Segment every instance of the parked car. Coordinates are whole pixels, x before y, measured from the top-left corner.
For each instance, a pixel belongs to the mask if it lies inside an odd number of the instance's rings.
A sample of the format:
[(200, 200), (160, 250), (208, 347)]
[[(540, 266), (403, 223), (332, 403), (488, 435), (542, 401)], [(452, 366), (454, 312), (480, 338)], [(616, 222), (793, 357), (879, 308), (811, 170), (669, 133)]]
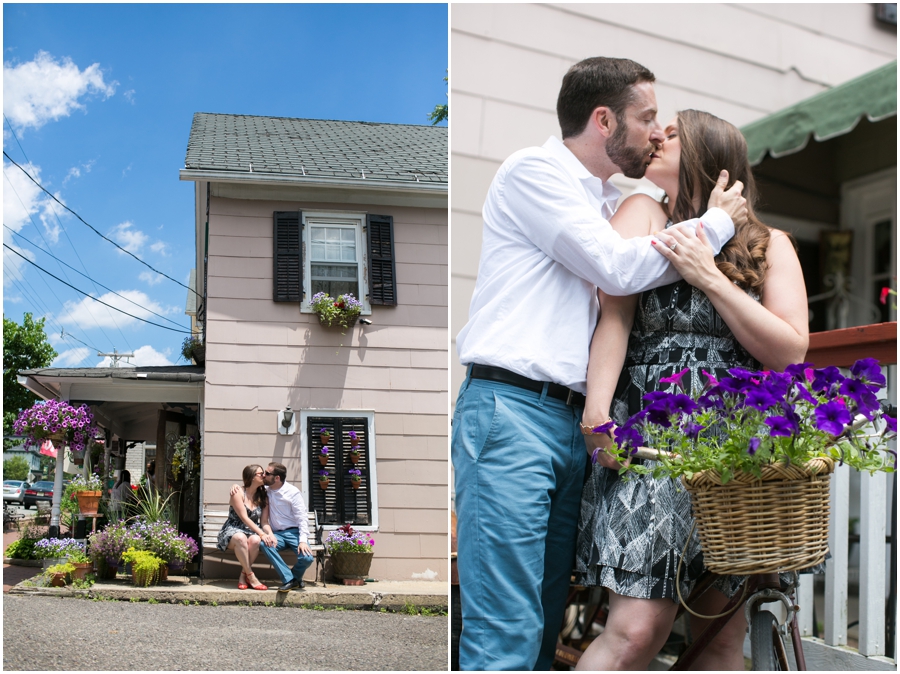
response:
[(25, 503), (24, 498), (26, 489), (30, 487), (29, 483), (21, 480), (5, 480), (3, 484), (3, 501), (17, 503), (21, 505)]
[(24, 507), (27, 509), (41, 501), (52, 501), (54, 489), (54, 483), (51, 481), (40, 481), (35, 483), (25, 490), (24, 501)]

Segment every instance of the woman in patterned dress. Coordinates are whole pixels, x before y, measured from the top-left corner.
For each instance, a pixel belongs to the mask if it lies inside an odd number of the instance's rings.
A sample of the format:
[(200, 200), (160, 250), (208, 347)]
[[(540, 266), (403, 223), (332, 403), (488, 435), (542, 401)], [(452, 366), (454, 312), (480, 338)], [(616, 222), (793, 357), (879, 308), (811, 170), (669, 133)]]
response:
[[(591, 347), (587, 400), (583, 418), (586, 426), (596, 427), (611, 418), (620, 424), (644, 407), (644, 393), (669, 389), (680, 372), (683, 385), (695, 394), (704, 388), (707, 374), (719, 378), (731, 367), (780, 369), (804, 359), (808, 344), (807, 303), (801, 268), (790, 236), (761, 224), (753, 210), (756, 191), (743, 137), (734, 126), (707, 113), (685, 110), (666, 127), (666, 140), (651, 157), (645, 176), (665, 191), (668, 199), (662, 203), (640, 193), (625, 200), (611, 222), (625, 238), (659, 231), (657, 249), (676, 266), (684, 280), (631, 297), (612, 297), (599, 293), (602, 312)], [(669, 635), (677, 608), (676, 571), (692, 526), (689, 494), (673, 480), (634, 475), (624, 481), (613, 458), (601, 450), (584, 491), (576, 564), (583, 584), (607, 587), (610, 593), (610, 611), (604, 632), (588, 647), (577, 668), (597, 670), (646, 669)], [(700, 224), (696, 232), (665, 228), (671, 223), (699, 217), (722, 170), (745, 185), (749, 221), (737, 225), (735, 235), (715, 260)], [(738, 611), (695, 664), (696, 669), (743, 670), (742, 644), (746, 627), (743, 611)], [(704, 565), (696, 531), (688, 546), (678, 580), (685, 598)], [(698, 613), (717, 614), (743, 579), (725, 576), (701, 600)], [(608, 436), (586, 435), (588, 450), (608, 445)], [(700, 634), (706, 621), (692, 618), (691, 633)]]
[(233, 550), (242, 568), (238, 583), (238, 589), (268, 590), (267, 586), (259, 582), (252, 569), (252, 565), (258, 556), (261, 541), (272, 534), (268, 524), (268, 509), (267, 496), (264, 484), (264, 469), (258, 465), (248, 465), (242, 470), (243, 488), (231, 496), (228, 517), (218, 535), (217, 548), (222, 551)]

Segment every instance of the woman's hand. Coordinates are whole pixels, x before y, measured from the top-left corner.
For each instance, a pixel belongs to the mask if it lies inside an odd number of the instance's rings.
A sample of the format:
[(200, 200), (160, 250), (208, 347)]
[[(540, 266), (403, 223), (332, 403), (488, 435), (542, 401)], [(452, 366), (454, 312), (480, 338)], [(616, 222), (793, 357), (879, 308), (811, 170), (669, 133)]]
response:
[[(596, 434), (584, 436), (588, 454), (593, 457), (595, 450), (599, 450), (596, 455), (598, 464), (605, 468), (617, 471), (630, 464), (631, 458), (627, 459), (624, 463), (620, 463), (614, 456), (605, 451), (613, 445), (613, 438), (605, 433), (596, 433)], [(615, 430), (613, 427), (613, 434)]]
[(725, 278), (716, 266), (712, 250), (701, 222), (697, 226), (696, 234), (692, 229), (671, 228), (655, 235), (659, 243), (654, 244), (658, 251), (672, 263), (684, 280), (694, 287), (705, 290)]

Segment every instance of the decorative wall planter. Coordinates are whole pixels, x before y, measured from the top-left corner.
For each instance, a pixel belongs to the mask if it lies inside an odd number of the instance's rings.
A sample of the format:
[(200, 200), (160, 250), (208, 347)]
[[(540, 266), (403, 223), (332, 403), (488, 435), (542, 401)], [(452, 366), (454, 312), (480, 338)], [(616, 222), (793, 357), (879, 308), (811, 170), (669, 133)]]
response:
[(319, 454), (319, 459), (320, 463), (322, 466), (326, 466), (328, 462), (328, 455), (326, 454)]
[(321, 480), (320, 478), (319, 483), (319, 485), (322, 490), (326, 490), (328, 488), (329, 484), (329, 480), (327, 479)]

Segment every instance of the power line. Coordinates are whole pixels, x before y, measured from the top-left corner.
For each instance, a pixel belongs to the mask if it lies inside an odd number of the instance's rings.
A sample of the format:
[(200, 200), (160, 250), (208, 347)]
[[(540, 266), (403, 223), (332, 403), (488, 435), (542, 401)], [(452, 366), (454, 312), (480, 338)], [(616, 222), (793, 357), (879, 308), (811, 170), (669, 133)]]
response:
[(66, 205), (61, 202), (28, 173), (25, 169), (16, 163), (4, 149), (3, 154), (7, 159), (11, 163), (18, 168), (40, 189), (63, 208), (71, 213), (80, 221), (99, 236), (153, 271), (186, 289), (192, 292), (199, 297), (203, 297), (193, 289), (162, 272), (156, 269), (146, 262), (104, 235), (94, 227), (88, 223), (77, 213)]
[(191, 330), (177, 329), (155, 323), (131, 314), (98, 299), (68, 283), (33, 262), (5, 243), (2, 246), (20, 257), (27, 262), (41, 271), (74, 290), (99, 303), (135, 319), (163, 329), (188, 334), (192, 334)]
[(122, 295), (93, 279), (89, 276), (79, 271), (58, 258), (48, 251), (42, 248), (19, 233), (13, 230), (5, 224), (2, 225), (15, 236), (22, 239), (36, 248), (82, 276), (86, 278), (96, 285), (129, 302), (134, 305), (147, 310), (150, 313), (160, 318), (180, 327), (185, 327), (175, 321), (153, 311)]

